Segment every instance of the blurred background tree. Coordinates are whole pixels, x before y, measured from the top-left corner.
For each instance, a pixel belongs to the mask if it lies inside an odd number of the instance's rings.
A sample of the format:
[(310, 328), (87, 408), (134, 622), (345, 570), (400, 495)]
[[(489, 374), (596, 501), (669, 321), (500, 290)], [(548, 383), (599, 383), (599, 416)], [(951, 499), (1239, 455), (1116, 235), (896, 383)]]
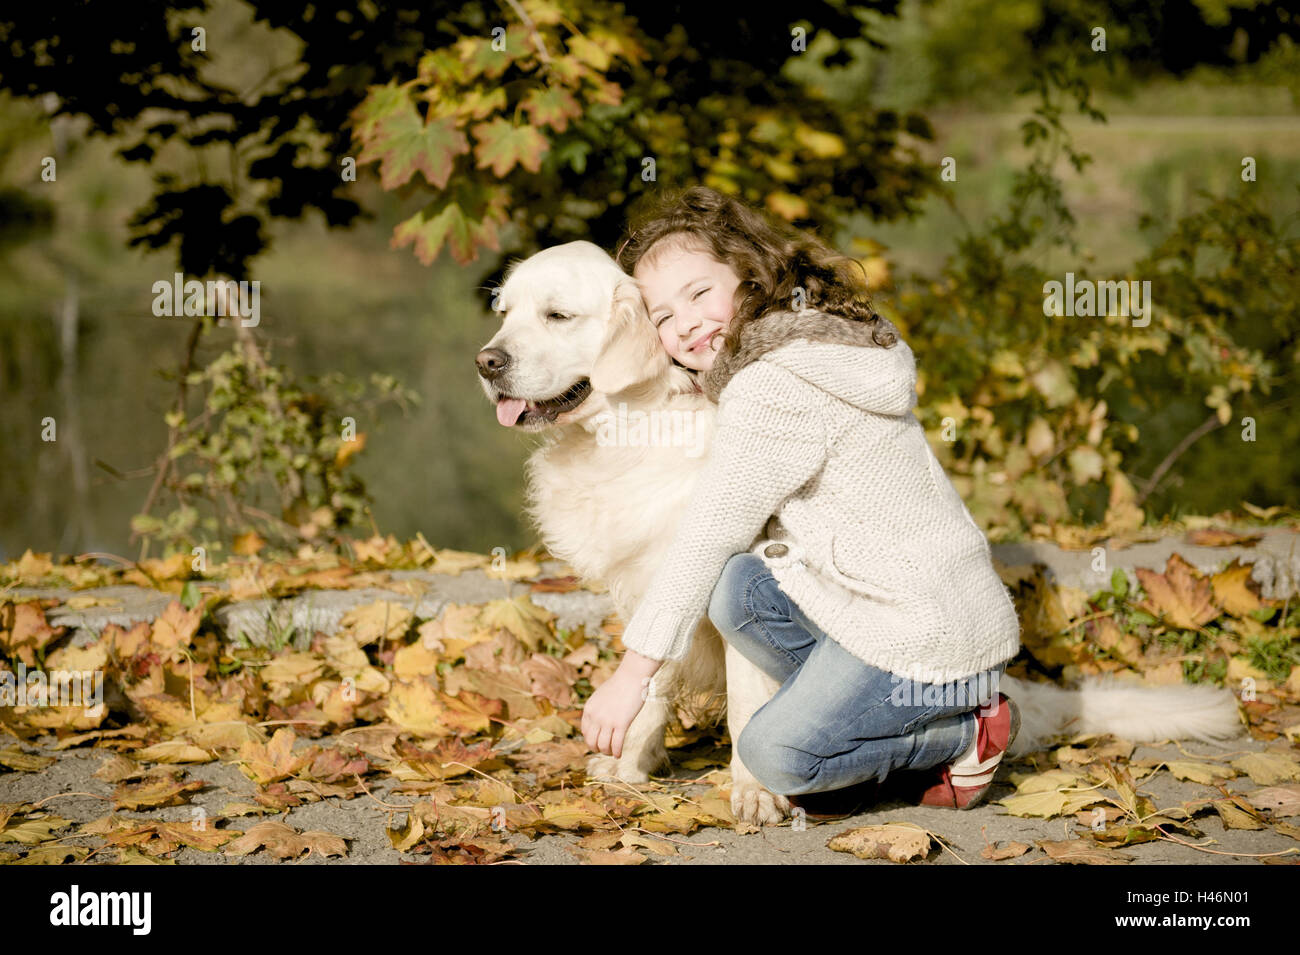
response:
[[(364, 498), (284, 499), (288, 470), (352, 467), (375, 492), (374, 519), (388, 531), (478, 551), (532, 541), (519, 519), (519, 467), (530, 442), (496, 426), (474, 379), (471, 357), (493, 328), (486, 300), (509, 255), (580, 237), (612, 248), (630, 206), (647, 190), (699, 181), (738, 194), (862, 257), (879, 301), (916, 347), (925, 389), (920, 413), (953, 478), (994, 538), (1074, 519), (1130, 521), (1139, 502), (1152, 515), (1235, 507), (1241, 498), (1295, 505), (1294, 416), (1273, 405), (1295, 382), (1295, 270), (1297, 25), (1283, 3), (904, 2), (807, 4), (791, 12), (694, 4), (519, 2), (349, 6), (221, 1), (208, 4), (141, 4), (129, 19), (101, 4), (54, 2), (0, 14), (4, 98), (1, 206), (20, 210), (0, 249), (0, 394), (23, 411), (0, 422), (17, 466), (0, 515), (0, 559), (26, 547), (120, 550), (160, 447), (180, 444), (175, 391), (145, 378), (151, 368), (219, 369), (223, 353), (269, 368), (273, 347), (292, 359), (280, 382), (311, 374), (394, 375), (426, 398), (421, 410), (349, 463), (332, 434), (338, 413), (375, 428), (375, 404), (335, 395), (316, 431), (282, 418), (303, 443), (267, 471), (265, 491), (282, 504), (274, 520), (312, 527), (323, 500), (336, 530), (365, 515)], [(232, 329), (202, 333), (145, 314), (151, 285), (178, 265), (190, 276), (258, 277), (265, 290), (263, 326), (241, 346)], [(1067, 271), (1096, 278), (1150, 278), (1157, 311), (1143, 335), (1119, 322), (1044, 319), (1042, 283)], [(1171, 462), (1169, 456), (1225, 407), (1234, 419), (1257, 412), (1259, 439), (1246, 447), (1235, 429), (1208, 429)], [(40, 442), (39, 419), (84, 420), (85, 449)], [(67, 153), (57, 184), (40, 180), (40, 160), (53, 152), (47, 108), (62, 118)], [(80, 355), (72, 391), (48, 387)], [(1242, 156), (1259, 160), (1258, 181), (1240, 182)], [(69, 276), (75, 277), (79, 318), (68, 323)], [(187, 518), (171, 525), (173, 546), (196, 526)], [(1234, 453), (1240, 468), (1216, 468), (1213, 453)], [(956, 181), (939, 178), (943, 158), (956, 160)], [(103, 462), (79, 485), (75, 463)], [(221, 474), (223, 447), (200, 473)], [(1093, 50), (1095, 28), (1106, 30), (1106, 50)]]

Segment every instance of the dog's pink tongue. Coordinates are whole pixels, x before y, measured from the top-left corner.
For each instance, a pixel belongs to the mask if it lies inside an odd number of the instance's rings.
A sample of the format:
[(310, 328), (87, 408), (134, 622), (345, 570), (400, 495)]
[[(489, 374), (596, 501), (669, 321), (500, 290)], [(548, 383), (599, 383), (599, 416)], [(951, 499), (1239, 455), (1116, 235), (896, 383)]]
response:
[(497, 405), (497, 415), (500, 424), (507, 427), (513, 426), (526, 406), (526, 400), (514, 398), (502, 398)]

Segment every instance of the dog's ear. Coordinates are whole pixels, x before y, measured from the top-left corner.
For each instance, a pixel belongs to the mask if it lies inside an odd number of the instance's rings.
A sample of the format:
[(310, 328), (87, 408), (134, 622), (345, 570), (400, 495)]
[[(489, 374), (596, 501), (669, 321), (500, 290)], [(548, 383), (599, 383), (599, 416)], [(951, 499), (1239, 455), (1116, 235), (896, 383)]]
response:
[(671, 361), (650, 321), (639, 290), (632, 278), (621, 279), (614, 291), (611, 312), (603, 341), (590, 375), (593, 390), (608, 394), (615, 394), (641, 383), (665, 375), (671, 367)]

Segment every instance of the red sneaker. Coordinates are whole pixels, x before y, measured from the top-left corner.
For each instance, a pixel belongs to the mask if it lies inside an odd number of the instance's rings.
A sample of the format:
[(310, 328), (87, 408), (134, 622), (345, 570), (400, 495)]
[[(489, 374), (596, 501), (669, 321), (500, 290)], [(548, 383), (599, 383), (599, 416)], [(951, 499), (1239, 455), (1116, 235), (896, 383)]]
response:
[(816, 822), (837, 821), (857, 814), (864, 806), (877, 800), (881, 788), (876, 780), (867, 781), (838, 789), (797, 795), (786, 796), (792, 808), (802, 808), (806, 819)]
[(936, 768), (938, 780), (922, 790), (917, 804), (963, 810), (972, 808), (980, 803), (986, 795), (1002, 757), (1014, 740), (1020, 728), (1020, 714), (1015, 702), (1004, 694), (998, 693), (998, 706), (990, 713), (983, 708), (975, 710), (977, 733), (973, 748), (953, 762)]

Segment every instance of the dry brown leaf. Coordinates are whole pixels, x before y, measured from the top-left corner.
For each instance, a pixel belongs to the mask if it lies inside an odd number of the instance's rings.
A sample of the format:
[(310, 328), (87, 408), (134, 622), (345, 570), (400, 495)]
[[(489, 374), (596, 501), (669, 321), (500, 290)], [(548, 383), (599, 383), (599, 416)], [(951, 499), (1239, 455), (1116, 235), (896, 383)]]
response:
[(648, 861), (647, 857), (633, 849), (625, 847), (617, 850), (603, 850), (589, 851), (574, 847), (567, 847), (569, 851), (583, 861), (584, 864), (597, 865), (639, 865)]
[(141, 761), (173, 764), (178, 763), (205, 763), (215, 760), (213, 754), (182, 739), (170, 739), (136, 751), (134, 755), (136, 759)]
[(463, 570), (490, 566), (490, 558), (482, 554), (444, 549), (440, 549), (435, 552), (435, 562), (429, 570), (435, 573), (444, 573), (458, 576)]
[(1046, 852), (1049, 857), (1058, 862), (1072, 864), (1101, 865), (1122, 865), (1131, 862), (1133, 857), (1127, 854), (1099, 847), (1089, 839), (1074, 839), (1061, 841), (1036, 840), (1035, 844)]
[(1211, 583), (1215, 600), (1221, 606), (1230, 614), (1240, 617), (1259, 609), (1262, 605), (1258, 595), (1250, 588), (1252, 564), (1242, 564), (1239, 559), (1211, 578)]
[(1300, 784), (1291, 783), (1263, 788), (1243, 795), (1255, 808), (1268, 811), (1276, 817), (1300, 816)]
[(1197, 546), (1214, 547), (1224, 546), (1251, 545), (1262, 539), (1263, 534), (1243, 534), (1222, 528), (1208, 527), (1190, 531), (1186, 536), (1187, 543)]
[(353, 636), (359, 646), (365, 646), (380, 639), (397, 640), (405, 634), (413, 619), (413, 613), (403, 605), (392, 601), (380, 600), (353, 609), (342, 617), (341, 627)]
[(280, 727), (274, 734), (269, 743), (264, 745), (254, 741), (247, 741), (241, 746), (236, 763), (245, 775), (259, 785), (263, 786), (295, 775), (310, 763), (318, 748), (314, 746), (296, 757), (292, 751), (297, 736), (290, 727)]
[(1001, 861), (1019, 856), (1031, 850), (1031, 845), (1017, 842), (1011, 842), (999, 846), (992, 844), (986, 846), (981, 852), (981, 856), (992, 861)]
[(548, 639), (550, 634), (548, 622), (554, 618), (554, 614), (531, 602), (526, 595), (522, 594), (515, 598), (491, 601), (482, 608), (479, 619), (482, 625), (489, 628), (501, 628), (511, 633), (531, 651), (538, 650), (542, 642)]
[(566, 708), (572, 705), (574, 700), (573, 685), (579, 675), (577, 670), (570, 664), (562, 660), (543, 653), (533, 653), (531, 657), (521, 668), (523, 672), (531, 681), (530, 690), (534, 696), (549, 700), (560, 708)]
[(314, 852), (327, 856), (347, 856), (346, 840), (334, 834), (316, 831), (299, 832), (279, 821), (266, 821), (252, 827), (229, 844), (225, 854), (229, 856), (239, 856), (251, 854), (261, 848), (265, 848), (278, 859), (295, 859), (304, 852)]
[(1194, 630), (1214, 619), (1222, 612), (1214, 603), (1210, 583), (1196, 571), (1194, 567), (1176, 553), (1168, 558), (1164, 575), (1145, 568), (1137, 568), (1135, 572), (1148, 595), (1146, 599), (1137, 605), (1141, 609), (1160, 617), (1175, 627)]
[(1085, 624), (1089, 636), (1096, 645), (1105, 650), (1113, 657), (1133, 667), (1140, 668), (1142, 660), (1142, 645), (1135, 635), (1122, 631), (1112, 617), (1100, 617)]
[(1225, 827), (1231, 829), (1257, 830), (1268, 828), (1253, 809), (1244, 804), (1244, 800), (1230, 798), (1226, 799), (1213, 800), (1213, 807), (1220, 816)]
[(151, 641), (154, 647), (167, 651), (173, 650), (180, 646), (191, 647), (193, 636), (197, 631), (203, 612), (201, 604), (188, 612), (178, 600), (172, 600), (161, 615), (152, 623)]
[(1294, 757), (1278, 752), (1266, 751), (1247, 754), (1230, 761), (1231, 765), (1241, 772), (1249, 775), (1251, 779), (1263, 786), (1271, 786), (1291, 781), (1300, 780), (1300, 765)]
[(1191, 781), (1207, 785), (1214, 785), (1216, 781), (1234, 778), (1237, 774), (1233, 769), (1220, 765), (1198, 762), (1190, 760), (1172, 760), (1167, 762), (1166, 766), (1172, 775), (1181, 780)]
[(0, 751), (0, 764), (12, 770), (24, 772), (39, 772), (55, 762), (55, 758), (34, 754), (25, 753), (17, 747), (9, 747)]
[(422, 680), (394, 685), (387, 697), (384, 713), (387, 719), (401, 728), (422, 737), (446, 736), (449, 732), (448, 726), (442, 720), (444, 712), (436, 691), (428, 682)]
[(580, 589), (582, 585), (580, 578), (574, 575), (568, 575), (563, 577), (553, 578), (542, 578), (533, 582), (530, 587), (531, 592), (541, 592), (564, 593)]
[(905, 862), (926, 858), (932, 847), (930, 835), (926, 830), (910, 824), (896, 823), (852, 828), (829, 839), (827, 845), (831, 850), (847, 852), (864, 859), (885, 859), (895, 862)]
[(137, 783), (121, 783), (114, 789), (114, 809), (140, 810), (188, 804), (191, 794), (204, 789), (204, 782), (197, 780), (185, 781), (183, 775), (173, 776), (149, 775)]
[(92, 773), (94, 777), (110, 783), (120, 782), (126, 779), (143, 775), (143, 771), (134, 761), (119, 754), (112, 754)]

